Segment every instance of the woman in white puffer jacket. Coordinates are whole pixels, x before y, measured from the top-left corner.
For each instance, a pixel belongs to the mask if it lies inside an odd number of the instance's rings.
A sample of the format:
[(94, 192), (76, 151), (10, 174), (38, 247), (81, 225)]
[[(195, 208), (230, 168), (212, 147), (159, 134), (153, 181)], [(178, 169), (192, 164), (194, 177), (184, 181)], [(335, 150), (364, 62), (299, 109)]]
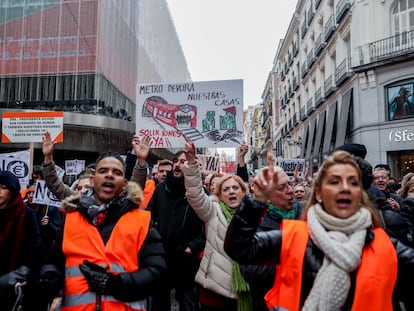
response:
[(206, 245), (200, 267), (196, 275), (196, 281), (200, 286), (200, 303), (203, 310), (217, 310), (236, 311), (239, 303), (239, 310), (251, 310), (249, 287), (241, 275), (238, 265), (224, 252), (223, 245), (228, 225), (232, 217), (248, 192), (247, 186), (238, 175), (224, 175), (218, 183), (214, 193), (209, 196), (203, 190), (202, 177), (199, 163), (195, 156), (195, 145), (187, 139), (184, 149), (187, 159), (187, 163), (184, 169), (185, 185), (187, 192), (187, 200), (198, 216), (205, 223), (206, 237)]

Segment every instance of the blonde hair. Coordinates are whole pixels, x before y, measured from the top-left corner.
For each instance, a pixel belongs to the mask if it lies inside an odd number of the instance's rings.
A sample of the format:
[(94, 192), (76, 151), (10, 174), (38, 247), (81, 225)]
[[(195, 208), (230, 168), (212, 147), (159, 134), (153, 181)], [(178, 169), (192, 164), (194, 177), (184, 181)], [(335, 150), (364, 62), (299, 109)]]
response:
[(401, 184), (401, 188), (398, 191), (398, 195), (399, 195), (405, 199), (407, 196), (410, 186), (414, 184), (414, 173), (409, 173), (405, 175)]
[(214, 193), (216, 196), (220, 198), (221, 190), (222, 190), (222, 186), (224, 182), (230, 179), (234, 179), (241, 187), (243, 192), (246, 194), (248, 193), (248, 188), (242, 178), (237, 175), (232, 175), (228, 174), (221, 177), (216, 186)]
[(307, 216), (307, 212), (310, 207), (318, 202), (316, 196), (316, 189), (321, 189), (322, 181), (325, 177), (327, 173), (328, 169), (337, 164), (343, 164), (350, 165), (355, 168), (358, 174), (360, 187), (362, 192), (361, 201), (361, 207), (367, 209), (371, 213), (374, 227), (381, 227), (381, 222), (379, 218), (378, 214), (375, 210), (371, 205), (367, 193), (363, 190), (362, 181), (362, 174), (360, 169), (358, 165), (354, 160), (351, 154), (345, 151), (336, 151), (329, 156), (322, 164), (319, 169), (316, 177), (314, 181), (312, 189), (305, 208), (305, 212), (303, 213), (303, 217), (305, 220)]

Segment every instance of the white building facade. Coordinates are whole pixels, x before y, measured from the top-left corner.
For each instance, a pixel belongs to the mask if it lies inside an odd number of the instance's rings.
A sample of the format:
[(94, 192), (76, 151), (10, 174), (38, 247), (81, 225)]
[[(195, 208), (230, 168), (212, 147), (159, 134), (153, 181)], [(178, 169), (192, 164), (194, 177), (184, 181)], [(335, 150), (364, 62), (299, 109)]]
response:
[(371, 164), (388, 163), (391, 167), (393, 176), (402, 177), (407, 171), (414, 171), (414, 99), (413, 95), (414, 81), (414, 2), (407, 0), (389, 1), (315, 0), (302, 0), (298, 3), (285, 37), (278, 50), (277, 57), (280, 79), (281, 120), (279, 137), (275, 137), (275, 146), (281, 146), (276, 155), (287, 158), (304, 157), (315, 170), (326, 156), (337, 147), (347, 143), (360, 143), (367, 147), (368, 153), (366, 158)]

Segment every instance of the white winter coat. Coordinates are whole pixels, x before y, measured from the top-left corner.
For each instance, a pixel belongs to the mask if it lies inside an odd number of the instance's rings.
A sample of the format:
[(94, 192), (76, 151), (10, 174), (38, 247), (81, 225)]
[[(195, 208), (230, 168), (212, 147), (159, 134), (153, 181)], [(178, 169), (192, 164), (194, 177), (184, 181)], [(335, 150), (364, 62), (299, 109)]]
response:
[(184, 168), (185, 182), (185, 187), (187, 191), (187, 200), (198, 216), (205, 223), (206, 237), (206, 243), (203, 257), (198, 271), (195, 278), (196, 282), (205, 288), (228, 298), (237, 299), (237, 294), (232, 291), (231, 286), (232, 259), (224, 252), (223, 246), (228, 224), (219, 204), (219, 199), (214, 195), (208, 196), (203, 189), (201, 174), (199, 163), (192, 165), (188, 165)]

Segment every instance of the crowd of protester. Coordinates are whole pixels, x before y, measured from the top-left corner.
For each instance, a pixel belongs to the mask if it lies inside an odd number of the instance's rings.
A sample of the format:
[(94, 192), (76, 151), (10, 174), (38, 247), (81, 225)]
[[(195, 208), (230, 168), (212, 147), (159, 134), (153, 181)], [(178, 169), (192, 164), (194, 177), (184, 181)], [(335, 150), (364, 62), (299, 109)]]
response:
[[(414, 173), (407, 173), (400, 181), (392, 177), (388, 164), (371, 165), (365, 158), (367, 151), (364, 145), (352, 144), (339, 147), (322, 163), (320, 169), (306, 167), (304, 172), (299, 172), (299, 165), (291, 177), (273, 162), (273, 157), (268, 155), (268, 166), (256, 172), (248, 171), (245, 159), (249, 147), (244, 143), (238, 148), (236, 173), (230, 174), (203, 172), (193, 142), (187, 138), (183, 148), (170, 159), (162, 159), (151, 167), (147, 162), (152, 140), (134, 135), (125, 160), (119, 155), (111, 152), (104, 153), (81, 173), (73, 184), (67, 185), (58, 176), (53, 156), (55, 144), (46, 131), (42, 147), (42, 164), (34, 166), (29, 184), (22, 190), (16, 176), (7, 171), (0, 172), (0, 305), (8, 310), (133, 310), (170, 311), (172, 307), (171, 294), (173, 290), (180, 311), (351, 310), (414, 310), (414, 299), (410, 293), (414, 270)], [(36, 183), (40, 179), (61, 203), (60, 208), (33, 202)]]

